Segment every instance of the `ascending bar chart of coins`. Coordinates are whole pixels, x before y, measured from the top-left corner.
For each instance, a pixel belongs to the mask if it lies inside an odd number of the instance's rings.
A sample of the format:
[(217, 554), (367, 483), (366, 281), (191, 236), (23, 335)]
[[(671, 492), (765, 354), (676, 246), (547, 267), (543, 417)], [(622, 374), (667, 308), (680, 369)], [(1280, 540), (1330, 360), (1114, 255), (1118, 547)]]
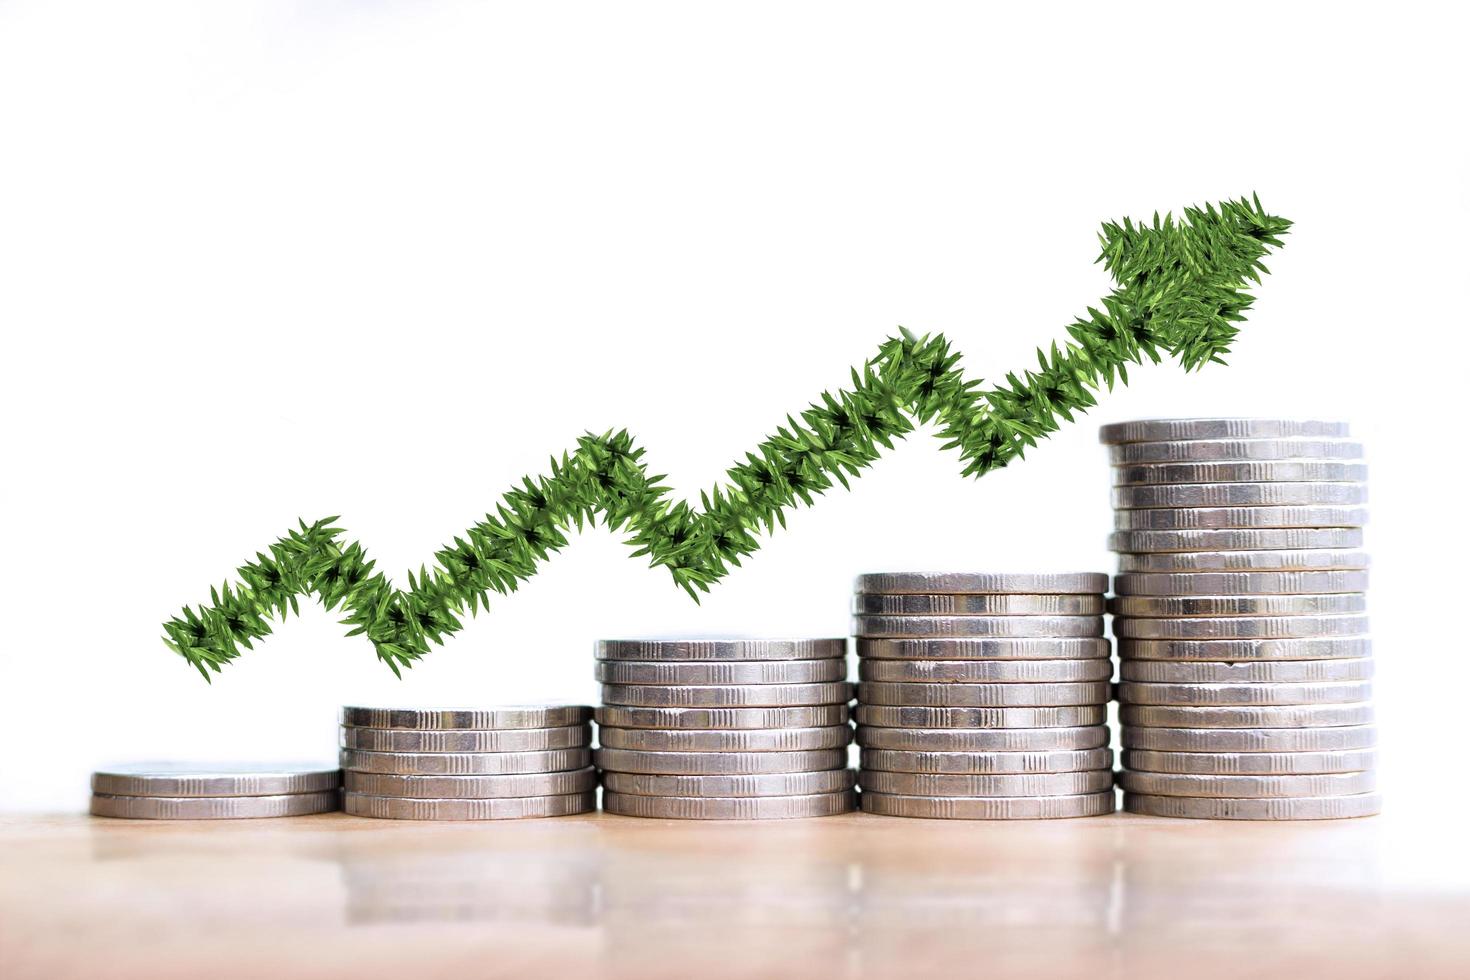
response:
[[(954, 943), (977, 922), (1000, 922), (1025, 951), (1006, 954), (1022, 975), (1051, 975), (1053, 965), (1117, 955), (1118, 936), (1158, 936), (1179, 921), (1227, 920), (1255, 936), (1354, 886), (1333, 871), (1344, 848), (1371, 850), (1374, 819), (1394, 802), (1383, 790), (1370, 613), (1366, 450), (1343, 421), (1191, 417), (1103, 425), (1096, 492), (1108, 502), (1112, 526), (1095, 529), (1116, 566), (859, 570), (843, 582), (847, 632), (759, 633), (683, 636), (650, 619), (646, 636), (595, 637), (573, 652), (595, 696), (546, 702), (349, 703), (325, 714), (337, 736), (298, 746), (304, 762), (148, 762), (105, 765), (91, 773), (89, 813), (105, 844), (108, 828), (255, 827), (254, 848), (278, 827), (300, 852), (339, 862), (348, 919), (360, 927), (548, 928), (601, 939), (586, 963), (623, 962), (652, 977), (694, 920), (721, 923), (700, 944), (777, 976), (787, 956), (912, 972), (916, 949), (962, 948), (965, 961), (984, 962), (995, 941)], [(1241, 878), (1270, 884), (1240, 894)]]
[[(1033, 567), (858, 570), (840, 583), (847, 602), (833, 604), (848, 633), (814, 627), (810, 633), (763, 632), (754, 614), (747, 634), (683, 635), (650, 617), (646, 635), (596, 636), (570, 652), (593, 695), (541, 702), (475, 697), (447, 704), (352, 702), (321, 713), (335, 735), (297, 745), (296, 761), (156, 761), (103, 764), (90, 774), (89, 823), (104, 854), (111, 834), (155, 830), (211, 854), (205, 828), (255, 828), (232, 846), (298, 853), (339, 864), (349, 921), (365, 927), (549, 928), (603, 936), (586, 963), (637, 962), (636, 976), (655, 976), (692, 921), (719, 920), (702, 944), (777, 976), (792, 950), (815, 962), (853, 961), (911, 972), (915, 949), (948, 948), (977, 921), (999, 922), (1025, 949), (1008, 955), (1023, 975), (1050, 975), (1054, 963), (1103, 960), (1121, 936), (1155, 936), (1178, 920), (1226, 918), (1254, 936), (1355, 885), (1332, 871), (1344, 848), (1371, 851), (1376, 817), (1394, 804), (1383, 788), (1369, 595), (1367, 452), (1344, 421), (1278, 418), (1184, 418), (1103, 425), (1096, 491), (1112, 523), (1095, 529), (1116, 567), (1048, 564), (1046, 541), (1036, 541)], [(961, 943), (965, 962), (985, 960), (995, 929), (984, 944)], [(1270, 887), (1233, 893), (1242, 876)]]
[(1109, 459), (1116, 573), (1068, 569), (863, 572), (853, 579), (850, 635), (596, 639), (590, 646), (597, 703), (344, 706), (338, 713), (337, 765), (172, 762), (119, 765), (93, 773), (91, 812), (96, 817), (157, 820), (286, 818), (339, 811), (351, 817), (427, 822), (507, 822), (583, 816), (726, 823), (858, 816), (923, 821), (1023, 821), (1109, 817), (1119, 808), (1135, 816), (1226, 821), (1320, 821), (1372, 816), (1381, 810), (1364, 532), (1368, 498), (1365, 453), (1345, 422), (1313, 419), (1197, 418), (1120, 422), (1100, 429)]
[(1462, 775), (1470, 693), (1467, 271), (1470, 267), (1470, 4), (1431, 0), (1334, 4), (598, 3), (0, 0), (0, 514), (0, 980), (1470, 980), (1470, 779)]

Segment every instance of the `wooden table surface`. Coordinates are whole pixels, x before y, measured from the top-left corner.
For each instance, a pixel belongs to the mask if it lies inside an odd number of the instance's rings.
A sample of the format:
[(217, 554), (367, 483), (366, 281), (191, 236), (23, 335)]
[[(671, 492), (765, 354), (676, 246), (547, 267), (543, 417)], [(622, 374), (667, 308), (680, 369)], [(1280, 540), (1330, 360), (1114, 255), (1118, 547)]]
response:
[(1434, 835), (1390, 818), (1301, 824), (1179, 821), (1132, 816), (1013, 823), (922, 821), (864, 815), (763, 823), (693, 823), (594, 815), (523, 822), (434, 824), (378, 821), (335, 814), (291, 819), (223, 822), (153, 822), (71, 816), (0, 816), (0, 978), (269, 978), (702, 977), (1298, 977), (1470, 977), (1470, 851), (1459, 834)]

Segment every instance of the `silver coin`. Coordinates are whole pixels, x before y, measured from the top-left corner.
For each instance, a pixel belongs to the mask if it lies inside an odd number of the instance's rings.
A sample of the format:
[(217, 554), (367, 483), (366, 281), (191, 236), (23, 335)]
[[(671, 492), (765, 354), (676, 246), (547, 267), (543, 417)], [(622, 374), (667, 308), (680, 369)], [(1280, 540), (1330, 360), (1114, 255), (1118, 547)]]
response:
[(846, 638), (790, 639), (733, 639), (653, 639), (599, 640), (594, 653), (599, 660), (664, 661), (752, 661), (844, 658), (848, 649)]
[(591, 745), (591, 726), (586, 724), (545, 728), (513, 729), (494, 731), (440, 731), (344, 727), (339, 729), (339, 745), (344, 748), (375, 752), (414, 753), (505, 752), (540, 751), (582, 747)]
[(1167, 484), (1115, 488), (1111, 493), (1113, 507), (1123, 509), (1168, 508), (1216, 508), (1347, 505), (1366, 504), (1368, 497), (1366, 485), (1358, 483), (1303, 482), (1295, 483)]
[(360, 772), (408, 775), (486, 775), (559, 772), (582, 769), (592, 764), (591, 748), (566, 749), (519, 752), (392, 753), (341, 749), (340, 760), (343, 768)]
[(1366, 658), (1372, 654), (1371, 639), (1365, 636), (1352, 637), (1202, 640), (1124, 640), (1119, 642), (1119, 653), (1123, 660), (1194, 661), (1257, 661)]
[(1148, 727), (1179, 728), (1249, 728), (1253, 729), (1354, 726), (1367, 725), (1374, 723), (1374, 709), (1371, 703), (1345, 704), (1325, 704), (1278, 706), (1227, 706), (1121, 705), (1119, 711), (1120, 724)]
[(916, 818), (982, 820), (1079, 818), (1113, 813), (1117, 805), (1114, 791), (1110, 788), (1104, 791), (1078, 795), (1053, 795), (1028, 797), (983, 798), (931, 797), (864, 792), (860, 801), (864, 812), (888, 816)]
[(1367, 479), (1368, 469), (1365, 463), (1321, 459), (1302, 460), (1194, 462), (1139, 464), (1113, 467), (1113, 483), (1118, 486), (1247, 482), (1361, 482)]
[(602, 684), (601, 688), (604, 704), (649, 707), (772, 707), (835, 704), (844, 704), (853, 698), (852, 685), (845, 682), (826, 683), (674, 686)]
[(958, 683), (1042, 683), (1105, 681), (1112, 677), (1112, 664), (1110, 660), (1091, 658), (1078, 660), (967, 660), (953, 661), (931, 660), (862, 660), (859, 665), (860, 680), (877, 682)]
[(592, 707), (581, 705), (528, 705), (484, 708), (408, 709), (343, 706), (339, 719), (344, 726), (394, 729), (435, 730), (490, 730), (544, 728), (582, 724), (592, 719)]
[(1109, 460), (1115, 465), (1188, 462), (1301, 460), (1311, 459), (1360, 460), (1363, 456), (1363, 444), (1353, 441), (1330, 439), (1231, 439), (1140, 442), (1108, 446)]
[(1376, 789), (1376, 772), (1372, 770), (1355, 772), (1300, 775), (1202, 775), (1146, 772), (1124, 770), (1118, 774), (1118, 784), (1124, 791), (1150, 795), (1245, 799), (1352, 795), (1371, 792)]
[(1099, 429), (1100, 441), (1105, 444), (1166, 441), (1236, 439), (1320, 438), (1339, 439), (1349, 436), (1349, 424), (1341, 421), (1261, 418), (1179, 418), (1129, 421), (1104, 425)]
[(1132, 553), (1347, 549), (1360, 548), (1365, 540), (1362, 527), (1344, 528), (1233, 528), (1190, 530), (1159, 530), (1115, 531), (1108, 538), (1108, 548), (1114, 552)]
[(599, 726), (650, 729), (672, 729), (729, 730), (824, 727), (846, 724), (851, 716), (847, 704), (765, 708), (744, 707), (730, 708), (653, 708), (606, 705), (595, 710)]
[(624, 728), (601, 726), (598, 734), (601, 747), (658, 752), (714, 752), (801, 751), (844, 747), (852, 742), (853, 728), (845, 725), (802, 728), (729, 730), (671, 730)]
[(1255, 820), (1296, 820), (1352, 818), (1370, 816), (1381, 812), (1382, 798), (1377, 792), (1353, 795), (1282, 799), (1218, 799), (1124, 794), (1124, 808), (1132, 813), (1181, 818)]
[(1101, 616), (1009, 616), (991, 617), (973, 616), (953, 617), (931, 616), (856, 616), (853, 620), (855, 634), (865, 637), (894, 638), (961, 637), (1045, 637), (1056, 638), (1101, 636), (1103, 631)]
[(1114, 588), (1117, 595), (1203, 595), (1304, 594), (1366, 592), (1368, 585), (1368, 573), (1364, 571), (1304, 571), (1300, 572), (1209, 572), (1166, 574), (1132, 573), (1116, 575)]
[(596, 811), (596, 791), (591, 791), (560, 795), (510, 798), (452, 799), (416, 799), (376, 796), (351, 792), (344, 794), (343, 808), (346, 813), (358, 816), (386, 819), (444, 821), (514, 819), (563, 816)]
[(726, 820), (782, 819), (827, 816), (854, 811), (857, 807), (856, 793), (850, 790), (843, 792), (796, 796), (725, 798), (711, 798), (627, 795), (615, 792), (604, 792), (603, 808), (606, 813), (628, 816), (665, 819)]
[(1092, 572), (1042, 573), (926, 572), (865, 573), (857, 578), (855, 591), (859, 593), (914, 594), (1103, 594), (1108, 588), (1107, 574)]
[(861, 765), (864, 770), (911, 773), (975, 774), (1061, 773), (1112, 769), (1113, 755), (1109, 748), (1096, 748), (1087, 750), (1040, 752), (940, 752), (864, 749), (861, 753)]
[(1249, 683), (1227, 684), (1192, 683), (1145, 683), (1124, 681), (1118, 685), (1118, 699), (1122, 704), (1164, 705), (1203, 705), (1207, 706), (1336, 704), (1366, 701), (1372, 697), (1372, 683), (1368, 681), (1310, 683)]
[(1338, 615), (1363, 612), (1368, 604), (1364, 593), (1330, 593), (1318, 595), (1289, 594), (1244, 596), (1120, 596), (1110, 600), (1110, 610), (1114, 616), (1180, 618), (1199, 617), (1272, 616), (1305, 616)]
[(860, 726), (905, 728), (992, 729), (1036, 729), (1083, 727), (1105, 724), (1107, 713), (1106, 705), (1085, 705), (1038, 707), (938, 707), (859, 704), (853, 712)]
[(1370, 557), (1367, 552), (1349, 549), (1334, 548), (1309, 550), (1220, 551), (1192, 552), (1126, 553), (1119, 556), (1119, 572), (1144, 572), (1167, 573), (1213, 571), (1285, 571), (1356, 570), (1370, 568)]
[(90, 813), (95, 816), (135, 819), (193, 820), (273, 818), (330, 812), (340, 809), (340, 792), (334, 789), (329, 791), (270, 795), (220, 797), (174, 797), (115, 795), (96, 793), (91, 797)]
[(859, 659), (930, 660), (1028, 660), (1110, 658), (1111, 648), (1109, 641), (1102, 637), (1080, 638), (950, 638), (928, 639), (879, 639), (859, 638), (856, 642)]
[(859, 773), (858, 782), (861, 790), (892, 795), (921, 796), (995, 797), (1063, 795), (1077, 795), (1104, 791), (1113, 787), (1113, 773), (1111, 769), (1080, 772), (986, 775), (889, 772), (865, 769)]
[(983, 752), (1024, 753), (1086, 750), (1106, 747), (1111, 739), (1107, 725), (1097, 725), (1057, 728), (977, 729), (947, 728), (889, 728), (866, 726), (859, 727), (856, 734), (857, 743), (866, 749), (927, 752)]
[(641, 751), (603, 748), (594, 753), (597, 767), (607, 771), (634, 773), (684, 775), (734, 775), (798, 772), (845, 768), (847, 759), (846, 748), (802, 751), (764, 751), (735, 753)]
[(1335, 616), (1224, 617), (1206, 618), (1144, 619), (1114, 618), (1113, 633), (1120, 639), (1220, 639), (1349, 636), (1366, 634), (1369, 629), (1369, 617), (1361, 615)]
[(1167, 752), (1140, 750), (1124, 750), (1123, 765), (1131, 770), (1164, 773), (1229, 775), (1279, 775), (1359, 772), (1374, 769), (1377, 761), (1376, 750), (1358, 750), (1314, 752), (1259, 752), (1237, 753), (1211, 752)]
[(1374, 748), (1377, 744), (1377, 728), (1371, 725), (1332, 727), (1238, 729), (1125, 727), (1122, 731), (1123, 748), (1166, 752), (1257, 753), (1338, 752)]
[(604, 660), (596, 664), (596, 679), (601, 682), (624, 685), (734, 685), (757, 684), (807, 684), (846, 680), (847, 664), (845, 658), (782, 661), (714, 662), (696, 662)]
[(1099, 615), (1104, 612), (1104, 598), (1100, 595), (1068, 594), (1035, 595), (1023, 594), (901, 594), (859, 593), (854, 596), (851, 611), (856, 615), (911, 616), (917, 615), (968, 616), (1028, 616), (1037, 615), (1054, 616)]
[(1370, 680), (1374, 673), (1374, 662), (1370, 657), (1346, 660), (1190, 662), (1126, 660), (1122, 663), (1121, 676), (1124, 681), (1171, 684), (1207, 684), (1310, 683)]
[(471, 775), (408, 775), (358, 772), (349, 770), (344, 773), (344, 785), (348, 792), (366, 795), (420, 799), (493, 799), (561, 795), (585, 792), (597, 786), (596, 770), (590, 767), (571, 771), (529, 774)]
[(1323, 506), (1299, 507), (1239, 507), (1164, 508), (1114, 511), (1114, 528), (1120, 531), (1161, 530), (1358, 527), (1368, 523), (1367, 508)]
[(98, 770), (91, 775), (92, 792), (107, 795), (169, 797), (225, 797), (268, 796), (321, 792), (339, 789), (341, 785), (341, 771), (336, 765), (316, 763), (194, 763), (161, 762), (121, 765)]
[(864, 682), (859, 685), (859, 699), (863, 704), (947, 707), (1023, 707), (1106, 704), (1111, 698), (1111, 685), (1107, 682), (974, 684), (954, 683), (902, 683)]
[(610, 772), (604, 773), (603, 784), (607, 792), (644, 796), (716, 798), (805, 796), (848, 791), (856, 785), (856, 771), (851, 768), (819, 771), (741, 775), (666, 775)]

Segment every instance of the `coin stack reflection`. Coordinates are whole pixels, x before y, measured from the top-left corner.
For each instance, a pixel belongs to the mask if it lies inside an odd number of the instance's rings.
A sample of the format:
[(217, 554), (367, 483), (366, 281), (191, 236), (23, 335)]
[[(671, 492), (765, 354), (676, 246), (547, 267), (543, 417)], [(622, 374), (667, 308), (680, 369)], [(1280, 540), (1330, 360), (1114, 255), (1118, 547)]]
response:
[(90, 814), (97, 816), (143, 819), (233, 819), (296, 816), (339, 810), (341, 773), (336, 766), (303, 764), (215, 764), (155, 763), (111, 767), (92, 774)]
[(1162, 816), (1228, 819), (1316, 819), (1370, 815), (1379, 811), (1371, 687), (1373, 668), (1366, 612), (1367, 556), (1361, 549), (1367, 487), (1361, 445), (1349, 440), (1345, 422), (1282, 419), (1180, 419), (1128, 422), (1102, 427), (1114, 468), (1115, 531), (1110, 543), (1121, 559), (1111, 609), (1121, 661), (1119, 693), (1124, 772), (1120, 776), (1126, 810)]
[(390, 849), (377, 836), (346, 834), (337, 843), (333, 854), (340, 865), (346, 893), (345, 911), (348, 923), (517, 922), (588, 928), (597, 922), (601, 856), (574, 849), (565, 852), (517, 846), (517, 839), (488, 834), (479, 845), (464, 840), (451, 849), (441, 848), (436, 837), (397, 838)]
[(1105, 574), (893, 573), (860, 575), (853, 607), (859, 667), (857, 740), (862, 749), (859, 782), (863, 810), (887, 815), (967, 819), (1024, 819), (1092, 816), (1115, 810), (1112, 761), (1106, 717), (1112, 667), (1108, 641), (1103, 637)]
[(597, 678), (602, 684), (604, 706), (598, 709), (599, 745), (595, 758), (602, 774), (604, 811), (631, 816), (688, 819), (761, 819), (826, 816), (855, 809), (854, 772), (847, 768), (852, 687), (847, 681), (846, 639), (610, 640), (597, 643)]
[(421, 820), (481, 820), (560, 816), (593, 811), (596, 807), (596, 774), (591, 764), (590, 733), (591, 707), (579, 705), (489, 707), (481, 709), (397, 709), (347, 706), (341, 710), (341, 762), (344, 772), (344, 811), (358, 816)]

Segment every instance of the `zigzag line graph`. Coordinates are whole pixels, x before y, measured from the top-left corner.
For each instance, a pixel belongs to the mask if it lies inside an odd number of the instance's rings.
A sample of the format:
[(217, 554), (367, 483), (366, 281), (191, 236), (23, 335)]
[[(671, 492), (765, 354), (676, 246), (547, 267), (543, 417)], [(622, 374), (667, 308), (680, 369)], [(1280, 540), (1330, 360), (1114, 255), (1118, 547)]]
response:
[(1265, 212), (1255, 196), (1186, 210), (1181, 217), (1103, 224), (1100, 259), (1118, 286), (1066, 328), (1070, 341), (1038, 350), (1038, 367), (1007, 374), (1004, 383), (989, 387), (965, 377), (946, 338), (901, 332), (851, 375), (851, 387), (822, 396), (729, 468), (729, 481), (701, 493), (701, 509), (668, 498), (671, 490), (643, 462), (644, 451), (627, 431), (583, 435), (574, 449), (550, 460), (549, 471), (506, 490), (489, 515), (434, 553), (435, 564), (407, 574), (407, 588), (395, 588), (330, 516), (295, 528), (238, 568), (239, 581), (210, 589), (210, 604), (184, 610), (163, 624), (164, 641), (206, 678), (271, 633), (271, 619), (299, 611), (298, 596), (315, 595), (328, 610), (341, 610), (350, 635), (367, 635), (378, 655), (396, 674), (462, 628), (462, 617), (489, 608), (490, 593), (509, 594), (567, 543), (566, 532), (602, 521), (611, 531), (627, 531), (634, 556), (646, 556), (696, 599), (760, 546), (759, 536), (785, 524), (785, 511), (850, 481), (920, 423), (938, 422), (945, 449), (958, 449), (964, 475), (977, 477), (1023, 457), (1025, 450), (1096, 403), (1096, 395), (1128, 380), (1127, 365), (1174, 356), (1187, 371), (1223, 358), (1254, 299), (1245, 289), (1268, 271), (1262, 261), (1292, 223)]

